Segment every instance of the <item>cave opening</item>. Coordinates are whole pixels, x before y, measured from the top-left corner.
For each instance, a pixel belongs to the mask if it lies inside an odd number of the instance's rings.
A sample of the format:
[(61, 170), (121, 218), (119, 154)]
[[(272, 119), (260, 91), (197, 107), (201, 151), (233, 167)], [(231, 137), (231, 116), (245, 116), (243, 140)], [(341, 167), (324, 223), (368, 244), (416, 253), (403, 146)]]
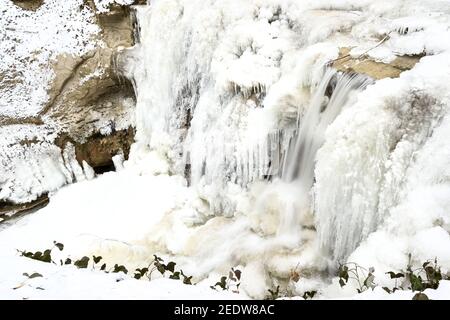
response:
[(108, 172), (112, 172), (116, 170), (114, 164), (112, 160), (111, 161), (101, 165), (94, 166), (93, 169), (96, 175), (100, 175)]

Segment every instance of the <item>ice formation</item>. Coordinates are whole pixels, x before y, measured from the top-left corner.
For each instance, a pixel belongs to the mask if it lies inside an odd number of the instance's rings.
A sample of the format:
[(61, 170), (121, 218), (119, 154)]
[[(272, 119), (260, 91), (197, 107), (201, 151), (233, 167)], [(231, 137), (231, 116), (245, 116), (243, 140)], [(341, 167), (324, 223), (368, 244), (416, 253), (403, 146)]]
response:
[[(137, 108), (138, 136), (137, 145), (157, 150), (166, 156), (171, 165), (171, 173), (185, 176), (189, 183), (208, 204), (212, 213), (201, 224), (215, 216), (235, 217), (243, 215), (258, 223), (247, 227), (263, 232), (264, 237), (285, 234), (287, 229), (300, 229), (312, 224), (317, 231), (318, 238), (314, 240), (324, 257), (332, 262), (344, 261), (368, 235), (378, 229), (407, 195), (407, 181), (416, 158), (447, 112), (448, 98), (445, 81), (448, 77), (448, 42), (436, 40), (448, 37), (449, 13), (450, 8), (446, 2), (404, 2), (302, 1), (230, 1), (221, 2), (211, 1), (154, 1), (149, 7), (139, 8), (137, 15), (140, 26), (141, 43), (136, 49), (130, 72), (134, 76), (138, 98)], [(417, 66), (397, 79), (385, 79), (368, 86), (350, 78), (330, 89), (331, 71), (324, 71), (324, 65), (336, 58), (340, 47), (352, 46), (351, 55), (355, 57), (364, 53), (380, 61), (389, 62), (399, 54), (428, 54)], [(294, 140), (313, 135), (312, 142), (304, 147)], [(412, 18), (421, 7), (429, 13), (421, 19)], [(310, 211), (311, 219), (302, 220), (301, 210)], [(308, 112), (315, 107), (326, 111), (316, 114)], [(360, 93), (347, 91), (361, 86)], [(295, 187), (295, 179), (303, 181)]]

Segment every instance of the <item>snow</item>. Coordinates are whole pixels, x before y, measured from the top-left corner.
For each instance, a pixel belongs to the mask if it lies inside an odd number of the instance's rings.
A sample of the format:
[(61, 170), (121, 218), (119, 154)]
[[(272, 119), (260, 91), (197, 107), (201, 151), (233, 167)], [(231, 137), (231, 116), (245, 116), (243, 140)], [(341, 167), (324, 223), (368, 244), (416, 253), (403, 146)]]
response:
[[(368, 290), (360, 294), (350, 297), (350, 299), (355, 300), (411, 300), (417, 292), (399, 290), (394, 293), (389, 294), (384, 290), (380, 287), (377, 287), (373, 290)], [(450, 293), (450, 281), (441, 281), (440, 285), (438, 290), (427, 289), (423, 292), (429, 299), (434, 300), (448, 300)]]
[[(81, 299), (86, 300), (150, 300), (163, 300), (167, 299), (174, 300), (202, 300), (245, 299), (245, 297), (227, 292), (218, 292), (211, 290), (208, 286), (196, 285), (191, 286), (179, 284), (179, 281), (167, 279), (143, 280), (137, 280), (123, 274), (107, 274), (103, 272), (77, 268), (73, 266), (66, 266), (62, 267), (40, 262), (35, 262), (29, 259), (16, 257), (2, 260), (2, 269), (3, 275), (0, 284), (0, 297), (4, 300), (14, 300), (18, 299), (59, 300)], [(36, 272), (43, 276), (29, 279), (23, 273), (32, 274)]]
[[(75, 124), (69, 120), (56, 120), (46, 114), (55, 75), (54, 68), (61, 56), (71, 56), (76, 61), (104, 45), (99, 37), (100, 29), (96, 22), (95, 13), (81, 0), (47, 0), (35, 11), (24, 10), (9, 0), (0, 0), (0, 82), (0, 200), (16, 203), (25, 203), (35, 200), (41, 195), (53, 192), (68, 183), (83, 180), (86, 174), (92, 179), (93, 173), (86, 166), (84, 171), (76, 161), (74, 150), (61, 150), (55, 144), (55, 140), (62, 132), (73, 131), (79, 123)], [(132, 98), (123, 100), (123, 110), (110, 110), (112, 105), (84, 106), (89, 110), (82, 128), (77, 129), (84, 132), (76, 137), (79, 142), (97, 132), (106, 135), (112, 132), (111, 118), (117, 131), (127, 129), (134, 124), (134, 102)], [(105, 70), (100, 67), (80, 80), (80, 85), (93, 78), (101, 76)], [(59, 60), (60, 68), (63, 60)]]

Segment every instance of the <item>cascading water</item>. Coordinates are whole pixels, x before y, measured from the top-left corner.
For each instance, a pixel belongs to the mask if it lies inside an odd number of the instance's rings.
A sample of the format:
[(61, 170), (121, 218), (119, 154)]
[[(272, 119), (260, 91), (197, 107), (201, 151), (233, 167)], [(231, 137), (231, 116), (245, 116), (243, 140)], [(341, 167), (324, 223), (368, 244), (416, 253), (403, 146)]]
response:
[(322, 81), (316, 89), (305, 116), (301, 119), (301, 123), (298, 134), (292, 148), (288, 152), (285, 162), (282, 174), (283, 180), (290, 182), (294, 180), (301, 180), (307, 189), (311, 188), (313, 184), (315, 157), (318, 150), (322, 145), (324, 141), (324, 134), (327, 127), (333, 122), (340, 112), (347, 101), (352, 91), (363, 89), (373, 81), (366, 76), (358, 74), (344, 74), (330, 68), (324, 73)]
[[(348, 101), (352, 93), (359, 91), (363, 89), (373, 81), (366, 76), (355, 74), (343, 74), (333, 69), (329, 68), (325, 71), (321, 81), (315, 91), (305, 115), (301, 119), (299, 129), (291, 148), (289, 148), (285, 159), (281, 176), (283, 181), (291, 184), (293, 190), (298, 190), (299, 192), (297, 201), (303, 202), (301, 206), (301, 210), (308, 210), (315, 211), (311, 206), (311, 202), (309, 198), (310, 191), (314, 183), (314, 171), (317, 152), (322, 145), (324, 141), (325, 130), (335, 119)], [(278, 230), (278, 236), (288, 238), (295, 239), (298, 223), (297, 217), (299, 214), (294, 205), (288, 205), (281, 219), (280, 226)], [(326, 242), (324, 239), (319, 239), (322, 245)], [(333, 248), (326, 248), (329, 250), (333, 251)]]

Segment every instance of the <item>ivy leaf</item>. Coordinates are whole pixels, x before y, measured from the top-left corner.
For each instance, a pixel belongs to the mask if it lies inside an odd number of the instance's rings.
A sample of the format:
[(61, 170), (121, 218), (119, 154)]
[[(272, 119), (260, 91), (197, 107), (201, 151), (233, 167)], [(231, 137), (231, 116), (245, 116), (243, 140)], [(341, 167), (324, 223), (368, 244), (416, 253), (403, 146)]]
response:
[(38, 260), (40, 261), (42, 257), (42, 252), (38, 251), (33, 254), (32, 255), (32, 259)]
[(303, 294), (303, 297), (306, 301), (309, 297), (310, 299), (314, 298), (315, 294), (316, 296), (317, 291), (308, 291)]
[(88, 267), (89, 259), (90, 261), (89, 257), (85, 256), (79, 260), (75, 261), (74, 264), (76, 267), (81, 268), (86, 268)]
[(32, 273), (30, 276), (28, 273), (23, 273), (23, 275), (30, 279), (41, 277), (43, 277), (40, 273), (34, 272), (36, 273)]
[(180, 272), (176, 271), (178, 272), (174, 272), (171, 276), (170, 274), (169, 278), (175, 280), (180, 280)]
[(396, 279), (404, 277), (404, 274), (402, 273), (395, 273), (391, 271), (392, 272), (388, 272), (385, 274), (389, 274), (391, 279)]
[(158, 271), (163, 275), (164, 275), (164, 274), (166, 270), (166, 269), (165, 265), (162, 264), (158, 262), (155, 262), (155, 265)]
[(417, 276), (413, 274), (410, 274), (411, 290), (414, 291), (421, 291), (424, 289), (423, 286), (422, 280), (420, 276)]
[(368, 287), (367, 288), (375, 286), (374, 285), (374, 279), (375, 279), (374, 275), (370, 273), (366, 279), (364, 281), (364, 286)]
[(393, 279), (395, 278), (395, 273), (391, 271), (390, 272), (386, 272), (386, 274), (389, 274), (390, 278)]
[(95, 264), (97, 264), (102, 260), (102, 256), (93, 256), (93, 260)]
[(222, 279), (214, 285), (217, 286), (218, 286), (224, 290), (226, 290), (226, 283), (227, 277), (224, 276), (220, 278)]
[(185, 277), (183, 280), (183, 284), (188, 285), (192, 285), (191, 279), (192, 281), (192, 276), (188, 276), (190, 277)]
[(100, 269), (102, 271), (104, 271), (106, 268), (106, 263), (102, 265)]
[(31, 252), (22, 252), (22, 256), (33, 259), (33, 255), (35, 255)]
[(416, 293), (412, 299), (413, 300), (429, 300), (428, 296), (425, 294), (421, 292), (420, 293)]
[(340, 270), (339, 271), (339, 277), (344, 280), (345, 280), (345, 283), (348, 282), (349, 277), (348, 270), (349, 270), (347, 266), (341, 266)]
[(275, 291), (268, 289), (270, 290), (268, 290), (271, 295), (271, 299), (274, 300), (278, 298), (279, 294), (280, 285), (279, 287), (278, 285)]
[(137, 269), (138, 272), (142, 275), (143, 275), (149, 271), (149, 270), (146, 266), (145, 268), (139, 269)]
[(166, 267), (166, 270), (168, 270), (173, 273), (175, 269), (176, 263), (174, 262), (169, 262)]
[(54, 245), (61, 251), (63, 251), (64, 247), (65, 246), (61, 243), (57, 243), (56, 241), (54, 241)]
[(144, 268), (140, 269), (138, 268), (135, 273), (134, 278), (139, 279), (140, 279), (148, 272), (148, 268)]
[(52, 259), (51, 261), (51, 251), (52, 250), (49, 249), (45, 250), (43, 255), (40, 260), (47, 263), (51, 263)]
[(65, 265), (69, 265), (72, 264), (72, 260), (69, 258), (67, 258), (64, 263)]
[(117, 273), (122, 272), (126, 274), (128, 273), (128, 271), (125, 266), (121, 265), (115, 264), (114, 268), (113, 273)]

